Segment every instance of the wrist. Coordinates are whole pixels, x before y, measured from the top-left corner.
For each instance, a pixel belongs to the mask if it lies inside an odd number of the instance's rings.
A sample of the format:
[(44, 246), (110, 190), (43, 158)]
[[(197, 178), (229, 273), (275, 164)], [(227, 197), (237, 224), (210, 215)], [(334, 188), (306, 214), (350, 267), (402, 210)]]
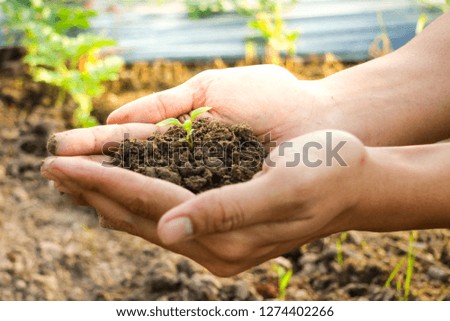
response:
[[(336, 128), (350, 132), (362, 140), (366, 146), (394, 146), (433, 143), (448, 138), (450, 134), (448, 123), (450, 122), (448, 84), (448, 78), (439, 77), (432, 73), (428, 72), (427, 60), (416, 64), (411, 68), (407, 54), (403, 51), (398, 51), (385, 56), (342, 71), (317, 81), (316, 90), (320, 108), (330, 122), (334, 122)], [(436, 88), (433, 90), (426, 90), (426, 88)]]
[(448, 198), (448, 182), (450, 178), (448, 171), (450, 163), (447, 159), (450, 144), (434, 144), (419, 146), (376, 148), (367, 148), (368, 155), (361, 186), (361, 191), (359, 199), (351, 214), (354, 224), (352, 229), (379, 232), (418, 229), (450, 227), (450, 202)]

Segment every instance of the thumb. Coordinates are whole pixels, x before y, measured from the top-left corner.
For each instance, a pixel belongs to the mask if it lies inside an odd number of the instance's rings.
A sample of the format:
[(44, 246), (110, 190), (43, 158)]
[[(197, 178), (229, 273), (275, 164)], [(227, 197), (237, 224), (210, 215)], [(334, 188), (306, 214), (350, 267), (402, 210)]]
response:
[(140, 123), (155, 123), (170, 117), (179, 117), (179, 116), (190, 112), (194, 107), (195, 102), (193, 100), (195, 88), (186, 84), (183, 84), (176, 87), (140, 98), (124, 105), (111, 113), (107, 119), (107, 124), (120, 124), (137, 122)]
[(279, 189), (272, 190), (267, 174), (263, 174), (247, 182), (223, 187), (205, 192), (175, 207), (162, 216), (158, 223), (158, 234), (163, 243), (170, 244), (202, 235), (227, 232), (251, 225), (270, 220), (274, 220), (274, 213), (268, 205), (276, 201), (283, 201), (283, 198), (278, 194)]

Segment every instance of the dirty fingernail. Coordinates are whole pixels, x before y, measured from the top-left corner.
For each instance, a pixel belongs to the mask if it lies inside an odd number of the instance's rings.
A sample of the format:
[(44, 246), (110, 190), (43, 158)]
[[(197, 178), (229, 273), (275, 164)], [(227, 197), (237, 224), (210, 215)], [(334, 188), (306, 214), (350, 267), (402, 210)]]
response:
[(54, 133), (48, 140), (47, 144), (47, 148), (48, 152), (52, 154), (52, 155), (56, 155), (57, 147), (57, 143), (56, 136)]
[(192, 223), (190, 219), (186, 217), (179, 217), (181, 218), (176, 218), (167, 222), (161, 226), (160, 235), (162, 241), (166, 244), (172, 244), (190, 237), (193, 235), (193, 228)]

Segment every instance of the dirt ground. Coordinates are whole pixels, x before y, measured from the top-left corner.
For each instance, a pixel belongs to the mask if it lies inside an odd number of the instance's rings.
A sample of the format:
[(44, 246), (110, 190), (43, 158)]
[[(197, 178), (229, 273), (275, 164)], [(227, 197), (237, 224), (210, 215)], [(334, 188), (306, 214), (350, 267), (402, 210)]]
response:
[[(47, 154), (45, 147), (49, 134), (67, 128), (71, 103), (61, 113), (52, 109), (55, 91), (47, 86), (33, 83), (23, 75), (23, 66), (17, 62), (4, 60), (0, 64), (0, 232), (0, 300), (269, 300), (278, 298), (278, 277), (274, 268), (276, 264), (292, 268), (294, 273), (286, 291), (286, 300), (397, 300), (402, 297), (409, 237), (409, 232), (379, 234), (350, 231), (342, 244), (342, 250), (338, 252), (337, 241), (342, 235), (335, 235), (302, 247), (232, 278), (217, 278), (196, 263), (130, 235), (100, 228), (94, 210), (75, 206), (57, 192), (39, 173), (40, 162)], [(218, 60), (204, 65), (186, 65), (176, 62), (138, 63), (128, 67), (122, 74), (119, 82), (110, 83), (106, 94), (96, 100), (96, 115), (102, 120), (113, 109), (130, 100), (180, 83), (199, 71), (208, 68), (222, 68), (226, 64)], [(425, 230), (418, 232), (414, 247), (416, 256), (409, 300), (450, 300), (450, 230)], [(330, 57), (316, 58), (306, 64), (299, 60), (288, 61), (287, 66), (303, 79), (319, 78), (347, 67)], [(389, 287), (384, 286), (390, 274), (401, 260), (405, 262)], [(343, 262), (337, 263), (337, 253), (342, 252)]]

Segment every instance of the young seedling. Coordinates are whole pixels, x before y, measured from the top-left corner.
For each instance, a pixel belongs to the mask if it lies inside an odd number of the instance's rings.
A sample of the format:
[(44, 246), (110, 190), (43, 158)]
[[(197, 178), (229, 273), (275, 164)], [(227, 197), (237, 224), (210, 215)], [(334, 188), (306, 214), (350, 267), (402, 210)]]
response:
[(347, 234), (346, 232), (342, 232), (339, 237), (336, 241), (336, 245), (337, 253), (336, 258), (337, 262), (339, 265), (343, 265), (344, 261), (343, 256), (342, 246), (345, 241), (347, 238)]
[(278, 299), (281, 300), (285, 300), (286, 296), (286, 290), (289, 284), (289, 282), (293, 274), (293, 270), (291, 269), (287, 269), (278, 264), (277, 263), (274, 267), (274, 268), (277, 273), (278, 277)]
[(411, 289), (411, 283), (414, 267), (416, 255), (414, 247), (414, 243), (416, 239), (416, 231), (411, 231), (409, 238), (409, 244), (406, 256), (401, 259), (390, 274), (385, 284), (386, 288), (390, 287), (391, 282), (392, 282), (400, 272), (406, 260), (407, 264), (406, 270), (402, 281), (401, 277), (397, 279), (396, 287), (398, 292), (401, 293), (403, 287), (403, 295), (399, 296), (400, 300), (408, 301)]
[(176, 118), (169, 118), (162, 121), (156, 124), (156, 126), (162, 126), (173, 125), (182, 127), (185, 131), (186, 132), (186, 136), (182, 140), (187, 142), (189, 144), (190, 148), (193, 148), (193, 137), (192, 135), (194, 131), (192, 128), (193, 121), (200, 115), (212, 109), (212, 107), (205, 106), (194, 110), (190, 115), (190, 118), (186, 120), (182, 123)]

